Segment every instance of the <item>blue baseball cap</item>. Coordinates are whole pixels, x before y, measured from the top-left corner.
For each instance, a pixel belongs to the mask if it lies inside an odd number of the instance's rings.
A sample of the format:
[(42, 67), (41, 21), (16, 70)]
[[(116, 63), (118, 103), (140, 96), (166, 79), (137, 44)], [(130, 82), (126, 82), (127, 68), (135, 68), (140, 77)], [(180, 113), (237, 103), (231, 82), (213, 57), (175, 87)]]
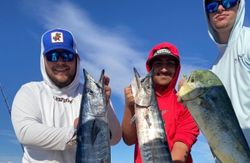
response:
[(42, 43), (44, 50), (43, 49), (43, 54), (45, 54), (53, 50), (60, 49), (66, 50), (72, 52), (73, 54), (77, 54), (77, 51), (75, 42), (73, 36), (69, 31), (62, 29), (55, 29), (48, 31), (43, 34), (42, 39)]

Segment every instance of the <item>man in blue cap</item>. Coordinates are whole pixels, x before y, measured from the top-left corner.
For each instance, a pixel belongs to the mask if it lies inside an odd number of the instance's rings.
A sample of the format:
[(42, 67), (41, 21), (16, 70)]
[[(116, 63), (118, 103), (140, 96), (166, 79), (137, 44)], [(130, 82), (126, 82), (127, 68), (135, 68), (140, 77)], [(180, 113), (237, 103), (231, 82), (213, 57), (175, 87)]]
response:
[[(12, 121), (17, 138), (24, 147), (23, 163), (53, 162), (68, 163), (74, 163), (75, 161), (76, 144), (73, 137), (77, 123), (82, 95), (83, 85), (79, 80), (80, 68), (80, 57), (78, 53), (73, 35), (69, 31), (61, 29), (54, 29), (44, 33), (41, 39), (41, 46), (40, 65), (43, 78), (43, 81), (35, 82), (31, 82), (23, 85), (17, 93), (14, 99), (12, 107)], [(108, 100), (108, 117), (111, 122), (109, 125), (112, 137), (110, 141), (111, 145), (117, 144), (121, 137), (121, 131), (119, 122)], [(109, 86), (109, 78), (105, 77), (105, 88), (107, 99), (109, 100), (111, 94), (111, 90)]]

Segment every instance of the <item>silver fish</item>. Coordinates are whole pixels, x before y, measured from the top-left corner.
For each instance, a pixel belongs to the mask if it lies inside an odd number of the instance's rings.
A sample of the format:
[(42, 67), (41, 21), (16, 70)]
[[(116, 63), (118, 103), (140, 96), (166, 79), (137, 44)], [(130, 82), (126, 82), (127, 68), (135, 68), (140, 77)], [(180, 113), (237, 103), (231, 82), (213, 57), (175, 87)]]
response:
[(103, 79), (104, 73), (103, 69), (101, 75), (99, 82), (95, 82), (95, 81), (86, 70), (83, 70), (85, 80), (81, 104), (79, 119), (77, 131), (77, 144), (76, 159), (76, 163), (111, 163), (110, 135), (110, 131), (108, 125), (107, 113), (106, 102), (106, 96), (105, 96)]
[(158, 106), (153, 86), (152, 76), (152, 72), (146, 75), (144, 79), (141, 80), (139, 74), (134, 67), (135, 78), (134, 83), (131, 84), (135, 102), (135, 114), (134, 118), (136, 126), (138, 142), (142, 159), (144, 163), (168, 163), (172, 162), (171, 154), (170, 153), (167, 140), (166, 138), (166, 134), (163, 121)]
[(223, 85), (219, 79), (215, 74), (210, 71), (206, 70), (199, 70), (191, 73), (187, 81), (184, 81), (184, 83), (178, 92), (178, 96), (180, 97), (182, 102), (188, 107), (190, 112), (207, 140), (213, 153), (220, 162), (225, 163), (250, 163), (250, 151), (247, 143), (239, 124), (229, 97)]

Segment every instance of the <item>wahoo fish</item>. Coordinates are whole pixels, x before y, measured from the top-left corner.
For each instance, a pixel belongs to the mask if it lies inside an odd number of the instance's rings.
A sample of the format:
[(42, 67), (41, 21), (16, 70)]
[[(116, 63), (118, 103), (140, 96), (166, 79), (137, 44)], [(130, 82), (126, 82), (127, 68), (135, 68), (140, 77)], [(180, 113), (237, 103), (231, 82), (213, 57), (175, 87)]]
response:
[(102, 70), (101, 76), (99, 82), (96, 82), (85, 69), (83, 71), (85, 80), (82, 97), (79, 119), (77, 130), (77, 144), (76, 159), (76, 163), (111, 163), (110, 132), (108, 124), (106, 102), (106, 98), (104, 88), (104, 70)]
[(186, 105), (188, 107), (190, 112), (207, 140), (213, 154), (220, 162), (225, 163), (250, 163), (250, 150), (246, 140), (241, 129), (229, 97), (222, 83), (219, 79), (213, 72), (206, 70), (198, 70), (192, 72), (187, 80), (183, 84), (177, 94), (185, 106)]
[(140, 75), (134, 67), (135, 79), (131, 82), (132, 91), (134, 95), (135, 107), (135, 114), (132, 121), (135, 121), (137, 133), (138, 142), (142, 159), (144, 163), (168, 163), (172, 162), (171, 155), (169, 149), (164, 126), (164, 123), (162, 119), (161, 114), (159, 110), (153, 86), (152, 75), (152, 71), (148, 74), (142, 79), (140, 79)]

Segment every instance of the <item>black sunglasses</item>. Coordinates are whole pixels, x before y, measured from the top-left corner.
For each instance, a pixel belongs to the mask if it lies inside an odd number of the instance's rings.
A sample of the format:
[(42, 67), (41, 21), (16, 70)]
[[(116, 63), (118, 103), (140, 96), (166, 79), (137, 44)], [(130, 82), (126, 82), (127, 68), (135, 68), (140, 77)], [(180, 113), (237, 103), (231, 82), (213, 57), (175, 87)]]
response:
[(240, 0), (214, 0), (206, 2), (205, 7), (206, 5), (206, 12), (209, 13), (214, 13), (218, 11), (219, 4), (220, 5), (224, 6), (223, 7), (223, 8), (228, 9), (233, 7), (236, 6), (239, 1)]
[(72, 62), (74, 60), (75, 54), (71, 52), (67, 51), (57, 52), (59, 51), (52, 51), (50, 52), (49, 52), (45, 54), (47, 61), (53, 62), (57, 62), (59, 59), (60, 56), (64, 62)]

